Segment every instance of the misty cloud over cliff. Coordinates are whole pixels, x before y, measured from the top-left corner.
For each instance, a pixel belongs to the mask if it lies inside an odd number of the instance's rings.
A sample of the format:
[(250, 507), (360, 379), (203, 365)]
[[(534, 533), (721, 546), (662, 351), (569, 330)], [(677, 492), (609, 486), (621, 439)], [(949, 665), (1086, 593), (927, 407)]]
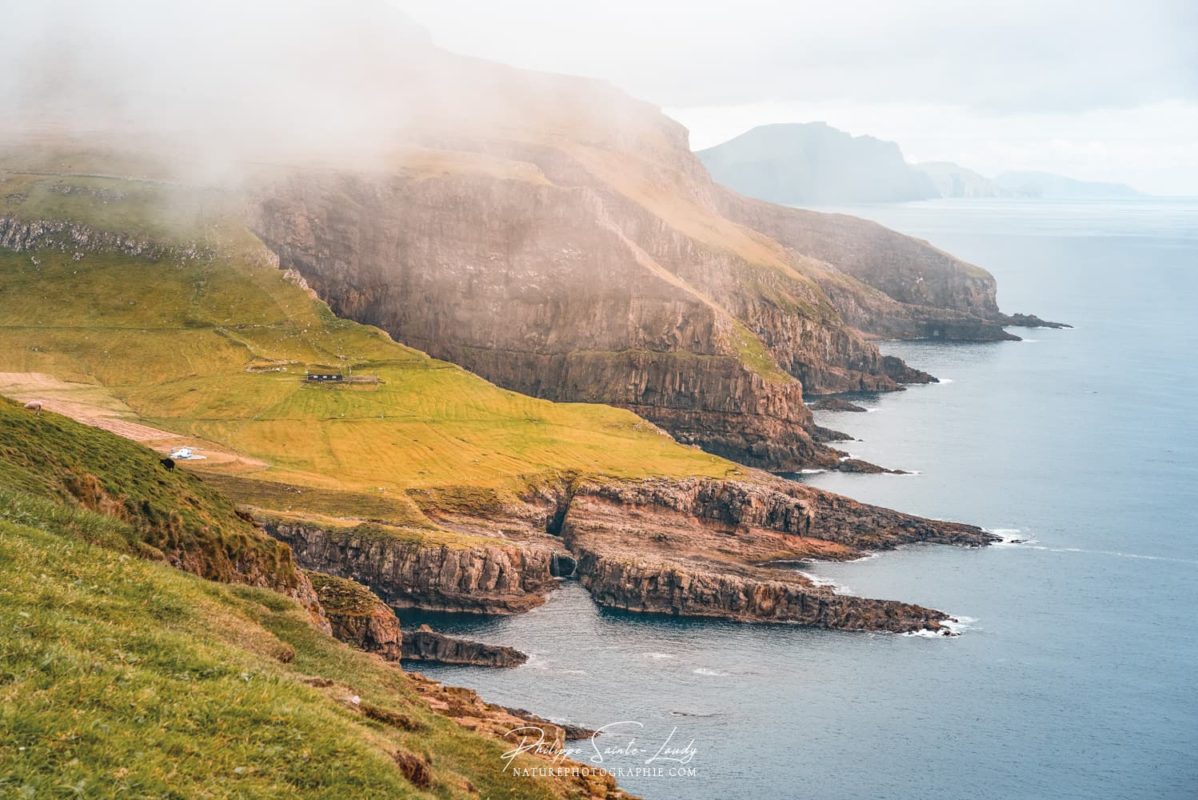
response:
[(404, 105), (388, 81), (388, 72), (428, 56), (427, 34), (386, 1), (341, 3), (324, 0), (207, 1), (157, 2), (141, 0), (107, 3), (50, 0), (46, 2), (10, 4), (0, 34), (0, 100), (7, 112), (0, 126), (7, 133), (32, 130), (78, 134), (133, 135), (200, 150), (214, 157), (223, 153), (240, 156), (327, 149), (370, 148), (406, 122)]
[(1149, 191), (1198, 194), (1198, 4), (1191, 0), (981, 0), (977, 2), (858, 0), (830, 3), (819, 0), (691, 0), (619, 0), (588, 4), (522, 0), (490, 5), (469, 0), (395, 0), (449, 49), (529, 67), (601, 77), (664, 108), (690, 128), (695, 147), (710, 147), (760, 124), (823, 121), (846, 131), (899, 141), (913, 161), (951, 160), (991, 174), (1010, 169), (1043, 169), (1091, 179), (1129, 182)]

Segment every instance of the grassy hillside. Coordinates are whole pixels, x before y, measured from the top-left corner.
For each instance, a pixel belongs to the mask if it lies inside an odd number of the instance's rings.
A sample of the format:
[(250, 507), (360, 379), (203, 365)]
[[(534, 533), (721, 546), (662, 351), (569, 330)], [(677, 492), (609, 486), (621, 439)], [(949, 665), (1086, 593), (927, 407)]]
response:
[[(404, 489), (455, 486), (512, 488), (567, 472), (619, 476), (701, 474), (722, 476), (734, 468), (725, 461), (679, 446), (630, 413), (602, 406), (552, 404), (502, 390), (462, 370), (397, 344), (377, 329), (338, 319), (278, 270), (252, 237), (221, 222), (219, 215), (177, 201), (174, 191), (141, 182), (11, 174), (0, 185), (0, 216), (21, 219), (65, 219), (104, 231), (115, 225), (149, 241), (179, 244), (186, 229), (201, 246), (134, 257), (110, 250), (93, 252), (74, 243), (27, 252), (0, 251), (0, 372), (45, 374), (104, 390), (131, 417), (167, 431), (198, 437), (267, 463), (254, 479), (376, 495), (404, 505)], [(308, 368), (342, 370), (379, 379), (379, 383), (316, 387), (302, 381)], [(138, 219), (154, 214), (153, 192), (168, 208), (169, 231)]]
[(110, 534), (122, 532), (121, 544), (130, 552), (166, 560), (201, 576), (222, 581), (250, 583), (297, 595), (302, 582), (288, 548), (272, 539), (236, 513), (234, 506), (193, 475), (163, 467), (156, 454), (138, 444), (54, 414), (33, 414), (0, 397), (0, 485), (8, 498), (7, 507), (0, 515), (21, 521), (18, 496), (57, 502), (65, 507), (95, 511), (121, 522), (117, 528), (105, 528), (105, 542), (115, 544)]
[[(0, 796), (117, 798), (432, 797), (550, 798), (571, 796), (572, 788), (542, 780), (516, 780), (502, 772), (501, 745), (430, 711), (399, 668), (340, 644), (313, 628), (298, 603), (268, 590), (212, 583), (160, 564), (130, 557), (120, 544), (135, 533), (120, 520), (7, 488), (0, 488), (0, 760)], [(429, 764), (429, 786), (420, 791), (397, 765), (397, 755)]]
[[(573, 797), (587, 787), (544, 780), (515, 780), (503, 771), (503, 742), (468, 731), (420, 698), (430, 687), (406, 676), (397, 666), (340, 644), (314, 626), (308, 610), (290, 596), (243, 583), (258, 561), (273, 557), (279, 571), (294, 570), (289, 550), (240, 518), (229, 503), (193, 475), (164, 469), (153, 452), (130, 441), (50, 413), (34, 414), (0, 398), (0, 797), (162, 798), (355, 797)], [(223, 566), (224, 570), (194, 570), (232, 583), (207, 581), (162, 562), (161, 551), (181, 553), (180, 567), (198, 560)], [(450, 703), (443, 713), (461, 717)]]

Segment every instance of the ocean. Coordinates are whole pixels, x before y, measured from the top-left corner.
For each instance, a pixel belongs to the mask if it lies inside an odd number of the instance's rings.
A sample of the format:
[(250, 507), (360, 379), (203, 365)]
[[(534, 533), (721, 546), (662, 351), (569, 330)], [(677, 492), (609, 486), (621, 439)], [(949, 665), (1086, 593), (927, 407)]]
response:
[[(968, 627), (953, 639), (840, 632), (651, 617), (599, 610), (577, 584), (567, 582), (542, 608), (511, 618), (403, 615), (532, 654), (529, 664), (512, 670), (429, 666), (428, 676), (478, 690), (488, 700), (591, 727), (611, 725), (601, 766), (616, 771), (624, 788), (651, 800), (882, 800), (958, 800), (976, 798), (1198, 798), (1198, 313), (1198, 201), (1144, 201), (1113, 204), (1028, 201), (937, 201), (844, 209), (929, 241), (996, 274), (1001, 308), (1073, 324), (1074, 330), (1014, 329), (1024, 342), (984, 344), (885, 343), (882, 349), (946, 380), (939, 384), (858, 399), (871, 413), (819, 413), (817, 421), (861, 439), (844, 445), (855, 456), (917, 475), (818, 474), (805, 481), (858, 499), (928, 516), (971, 522), (1027, 542), (975, 550), (919, 545), (852, 563), (814, 565), (812, 572), (852, 593), (917, 602), (961, 616)], [(577, 757), (593, 762), (596, 755), (585, 741)]]

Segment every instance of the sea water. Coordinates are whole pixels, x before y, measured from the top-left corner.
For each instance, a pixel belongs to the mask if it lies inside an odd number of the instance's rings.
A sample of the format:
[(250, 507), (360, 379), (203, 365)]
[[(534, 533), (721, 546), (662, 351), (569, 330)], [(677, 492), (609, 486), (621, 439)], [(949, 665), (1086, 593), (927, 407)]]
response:
[(647, 798), (697, 800), (1060, 798), (1198, 798), (1198, 265), (1198, 201), (1062, 204), (1032, 201), (945, 201), (848, 209), (919, 237), (995, 273), (1002, 308), (1074, 324), (1074, 330), (1012, 329), (1024, 342), (983, 344), (887, 343), (882, 348), (947, 381), (856, 401), (877, 413), (820, 413), (817, 420), (861, 439), (844, 445), (855, 457), (919, 473), (906, 476), (823, 473), (802, 478), (810, 484), (909, 512), (979, 524), (1020, 542), (976, 550), (937, 546), (914, 546), (849, 564), (813, 564), (807, 571), (861, 595), (908, 600), (948, 611), (962, 619), (962, 636), (947, 639), (668, 619), (599, 610), (577, 584), (568, 582), (540, 609), (511, 618), (423, 617), (448, 630), (528, 651), (530, 663), (512, 670), (436, 667), (423, 670), (440, 680), (477, 689), (487, 699), (590, 727), (610, 726), (605, 753), (584, 741), (576, 757), (619, 773), (622, 786)]

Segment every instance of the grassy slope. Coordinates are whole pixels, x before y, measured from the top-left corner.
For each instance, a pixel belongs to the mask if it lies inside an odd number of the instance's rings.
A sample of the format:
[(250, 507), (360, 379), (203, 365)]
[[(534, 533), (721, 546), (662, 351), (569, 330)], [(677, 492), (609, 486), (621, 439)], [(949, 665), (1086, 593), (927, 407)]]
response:
[(238, 516), (232, 504), (191, 474), (164, 469), (155, 453), (129, 441), (54, 414), (35, 415), (0, 397), (0, 486), (36, 497), (101, 512), (123, 521), (131, 551), (159, 558), (168, 557), (170, 561), (204, 577), (230, 582), (247, 582), (288, 592), (296, 589), (299, 575), (287, 548)]
[[(566, 790), (545, 781), (515, 781), (500, 772), (502, 747), (428, 711), (398, 668), (338, 643), (311, 627), (303, 610), (291, 600), (267, 590), (213, 583), (122, 552), (129, 532), (123, 522), (0, 487), (0, 796), (118, 798), (157, 797), (467, 797), (467, 780), (488, 797), (553, 797)], [(397, 769), (392, 755), (401, 750), (430, 757), (435, 783), (428, 793), (418, 792)], [(405, 727), (372, 720), (362, 712), (367, 707), (389, 711), (416, 723)], [(361, 697), (361, 706), (345, 702), (353, 694)], [(312, 686), (315, 678), (333, 685)]]
[[(77, 261), (69, 254), (45, 249), (35, 255), (0, 251), (0, 371), (48, 373), (64, 379), (101, 384), (142, 419), (167, 430), (206, 438), (267, 462), (273, 467), (254, 478), (334, 489), (396, 496), (406, 489), (451, 486), (512, 487), (564, 473), (622, 476), (703, 474), (724, 475), (736, 467), (673, 442), (630, 413), (601, 406), (553, 404), (504, 391), (464, 371), (397, 344), (377, 329), (338, 319), (275, 269), (249, 235), (220, 227), (217, 257), (154, 261), (90, 252)], [(147, 184), (98, 179), (16, 177), (0, 183), (0, 212), (16, 217), (70, 219), (98, 227), (152, 231), (153, 225), (132, 222), (148, 213)], [(381, 377), (378, 386), (307, 386), (300, 379), (307, 365), (352, 366), (355, 373)], [(84, 185), (93, 192), (48, 192), (46, 184)], [(178, 231), (181, 203), (168, 214), (171, 231)], [(216, 230), (191, 220), (191, 230)], [(97, 199), (98, 188), (113, 194)]]

